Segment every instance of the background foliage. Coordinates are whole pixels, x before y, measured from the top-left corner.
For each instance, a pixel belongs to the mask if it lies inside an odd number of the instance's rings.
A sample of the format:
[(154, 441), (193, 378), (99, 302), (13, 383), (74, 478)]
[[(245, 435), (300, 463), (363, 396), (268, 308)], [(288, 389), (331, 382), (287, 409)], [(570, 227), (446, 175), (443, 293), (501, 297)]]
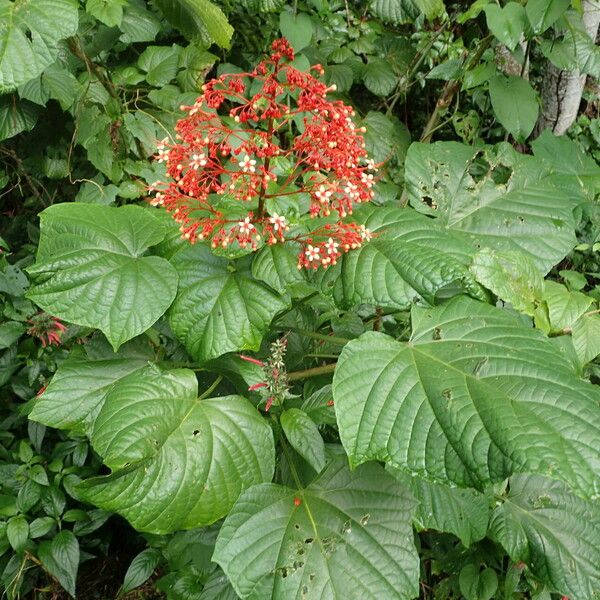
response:
[[(0, 586), (7, 598), (165, 597), (171, 599), (295, 598), (580, 599), (600, 598), (600, 391), (600, 190), (599, 47), (595, 44), (600, 10), (595, 1), (309, 0), (153, 0), (0, 0)], [(158, 140), (171, 134), (182, 104), (192, 104), (207, 76), (250, 69), (282, 34), (295, 46), (299, 69), (320, 62), (339, 96), (355, 106), (371, 156), (384, 164), (373, 204), (357, 210), (353, 218), (377, 234), (371, 242), (348, 254), (333, 268), (308, 275), (296, 269), (294, 254), (277, 245), (236, 261), (214, 256), (207, 246), (182, 244), (170, 219), (144, 202), (149, 185), (161, 177), (161, 165), (151, 161)], [(238, 357), (241, 351), (272, 363), (282, 336), (288, 341), (281, 367), (289, 379), (290, 391), (266, 412), (266, 395), (253, 387), (265, 378), (264, 368)], [(42, 343), (44, 328), (53, 328), (45, 312), (68, 324), (57, 345)]]

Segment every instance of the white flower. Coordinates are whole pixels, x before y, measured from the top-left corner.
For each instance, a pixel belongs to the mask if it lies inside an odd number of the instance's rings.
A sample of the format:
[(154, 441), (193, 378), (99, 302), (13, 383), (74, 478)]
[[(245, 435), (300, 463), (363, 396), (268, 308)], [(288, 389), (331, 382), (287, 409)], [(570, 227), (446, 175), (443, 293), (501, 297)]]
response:
[(194, 170), (198, 170), (199, 167), (203, 167), (207, 164), (207, 160), (205, 155), (206, 154), (202, 153), (200, 154), (196, 154), (192, 155), (192, 159), (190, 163), (190, 167)]
[(336, 254), (339, 246), (339, 243), (335, 242), (333, 238), (330, 237), (325, 245), (325, 249), (326, 247), (328, 255)]
[(363, 225), (361, 225), (360, 228), (360, 232), (359, 232), (362, 239), (362, 240), (367, 241), (371, 240), (373, 236), (372, 232)]
[(246, 217), (243, 221), (238, 222), (238, 226), (241, 234), (250, 235), (251, 233), (255, 228), (255, 226), (250, 222), (250, 218)]
[(319, 260), (320, 254), (320, 249), (309, 244), (306, 249), (305, 252), (305, 257), (306, 255), (308, 261), (311, 262), (315, 260)]
[(250, 158), (250, 156), (246, 153), (243, 160), (239, 161), (239, 165), (243, 172), (248, 173), (246, 172), (254, 173), (255, 171), (256, 160)]
[(285, 217), (274, 213), (273, 216), (269, 217), (269, 221), (273, 226), (274, 231), (283, 231), (287, 229), (287, 222)]

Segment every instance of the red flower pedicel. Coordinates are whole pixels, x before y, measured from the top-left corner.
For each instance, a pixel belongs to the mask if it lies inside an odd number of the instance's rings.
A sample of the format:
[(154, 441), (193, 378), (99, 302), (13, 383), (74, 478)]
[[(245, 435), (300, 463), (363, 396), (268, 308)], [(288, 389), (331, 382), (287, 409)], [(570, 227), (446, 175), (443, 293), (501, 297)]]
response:
[[(364, 129), (355, 127), (353, 109), (339, 100), (327, 100), (327, 93), (334, 90), (309, 73), (303, 72), (289, 64), (294, 58), (293, 50), (284, 38), (273, 42), (271, 56), (262, 62), (250, 73), (226, 74), (203, 85), (203, 92), (193, 105), (181, 107), (189, 114), (176, 124), (176, 144), (164, 139), (158, 146), (157, 161), (166, 163), (169, 181), (156, 183), (151, 187), (156, 193), (151, 203), (165, 208), (180, 225), (182, 236), (191, 242), (208, 240), (213, 248), (226, 248), (234, 244), (243, 249), (256, 250), (260, 244), (294, 242), (300, 246), (298, 267), (332, 266), (343, 253), (358, 247), (372, 235), (364, 226), (342, 222), (356, 204), (372, 200), (376, 167), (367, 154), (363, 137)], [(283, 200), (308, 198), (310, 217), (324, 219), (334, 214), (337, 220), (296, 232), (284, 214)], [(311, 68), (322, 75), (320, 64)]]

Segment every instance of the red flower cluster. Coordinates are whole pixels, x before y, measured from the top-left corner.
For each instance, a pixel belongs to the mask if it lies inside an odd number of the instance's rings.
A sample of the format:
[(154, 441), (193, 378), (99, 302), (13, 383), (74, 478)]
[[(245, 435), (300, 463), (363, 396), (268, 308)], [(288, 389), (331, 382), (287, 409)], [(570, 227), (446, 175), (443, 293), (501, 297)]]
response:
[(27, 321), (30, 325), (27, 331), (27, 334), (40, 340), (43, 347), (54, 345), (59, 346), (61, 342), (61, 337), (66, 328), (58, 318), (44, 313), (39, 313)]
[[(357, 247), (370, 238), (370, 232), (358, 224), (342, 222), (356, 203), (371, 201), (376, 167), (368, 158), (363, 138), (364, 128), (357, 128), (353, 122), (354, 110), (341, 101), (327, 100), (327, 93), (335, 90), (335, 85), (327, 86), (311, 74), (299, 70), (288, 63), (294, 59), (293, 50), (284, 38), (272, 43), (273, 53), (250, 73), (226, 74), (205, 84), (201, 95), (192, 106), (181, 107), (189, 114), (176, 125), (176, 144), (164, 139), (158, 146), (157, 161), (166, 163), (169, 182), (155, 182), (151, 190), (157, 192), (150, 203), (166, 208), (180, 225), (182, 236), (191, 242), (209, 239), (213, 248), (236, 245), (254, 250), (262, 243), (272, 244), (290, 241), (300, 245), (299, 268), (334, 265), (341, 254)], [(284, 204), (309, 198), (309, 216), (315, 218), (338, 214), (335, 223), (329, 219), (308, 231), (299, 225), (295, 226), (284, 215)], [(322, 67), (317, 65), (311, 68), (322, 75)]]

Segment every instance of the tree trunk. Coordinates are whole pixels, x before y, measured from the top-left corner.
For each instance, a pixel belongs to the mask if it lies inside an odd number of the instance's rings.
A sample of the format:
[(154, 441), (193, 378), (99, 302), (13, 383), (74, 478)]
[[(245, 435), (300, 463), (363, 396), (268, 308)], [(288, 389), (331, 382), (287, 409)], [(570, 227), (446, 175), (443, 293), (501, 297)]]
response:
[[(536, 126), (536, 135), (540, 134), (544, 129), (549, 128), (557, 135), (563, 135), (577, 118), (580, 104), (587, 76), (577, 71), (562, 71), (547, 60), (547, 68), (544, 78), (542, 90), (542, 112)], [(592, 40), (596, 40), (600, 23), (600, 0), (583, 0), (582, 4), (583, 12), (583, 22), (586, 30)]]

